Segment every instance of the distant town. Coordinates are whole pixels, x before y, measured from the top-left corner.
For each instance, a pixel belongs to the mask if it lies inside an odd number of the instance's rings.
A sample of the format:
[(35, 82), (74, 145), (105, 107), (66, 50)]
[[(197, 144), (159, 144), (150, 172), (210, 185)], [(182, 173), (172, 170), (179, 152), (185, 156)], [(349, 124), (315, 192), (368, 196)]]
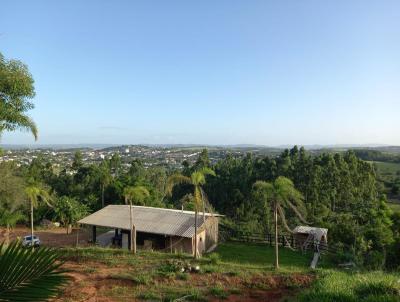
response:
[[(210, 160), (213, 164), (220, 159), (225, 157), (229, 154), (236, 157), (241, 157), (250, 152), (253, 156), (278, 156), (287, 146), (272, 147), (252, 145), (214, 146), (188, 145), (122, 145), (118, 146), (96, 145), (77, 146), (55, 145), (33, 147), (19, 146), (15, 145), (11, 146), (4, 145), (0, 147), (4, 150), (0, 156), (0, 162), (7, 162), (11, 161), (16, 162), (17, 166), (28, 165), (36, 158), (41, 157), (45, 158), (47, 162), (50, 162), (55, 170), (60, 170), (65, 169), (68, 171), (72, 164), (76, 152), (80, 150), (83, 162), (88, 164), (99, 163), (105, 159), (110, 159), (115, 153), (120, 156), (123, 167), (128, 168), (133, 160), (142, 160), (144, 167), (159, 166), (163, 166), (173, 170), (182, 168), (182, 164), (185, 160), (190, 164), (194, 163), (202, 149), (207, 148), (209, 153)], [(323, 152), (341, 152), (350, 149), (368, 149), (397, 155), (400, 151), (400, 147), (390, 146), (322, 146), (316, 145), (305, 147), (309, 153), (317, 155)]]
[[(103, 160), (110, 158), (116, 153), (120, 156), (123, 166), (129, 167), (132, 160), (138, 159), (142, 161), (145, 167), (156, 166), (165, 166), (172, 169), (179, 169), (182, 165), (183, 161), (187, 161), (189, 164), (193, 164), (204, 147), (177, 147), (130, 145), (109, 147), (99, 149), (93, 148), (51, 148), (53, 147), (35, 149), (29, 148), (5, 149), (0, 157), (0, 162), (14, 161), (19, 166), (24, 165), (28, 165), (36, 158), (41, 157), (45, 157), (47, 161), (51, 163), (55, 169), (68, 169), (72, 164), (75, 153), (79, 150), (81, 152), (83, 161), (88, 164), (99, 163)], [(240, 148), (231, 148), (213, 147), (208, 149), (211, 162), (215, 162), (219, 159), (223, 158), (228, 154), (235, 156), (241, 156), (249, 152), (256, 154), (270, 154), (274, 153), (278, 154), (279, 149), (275, 149), (255, 148), (244, 147)]]

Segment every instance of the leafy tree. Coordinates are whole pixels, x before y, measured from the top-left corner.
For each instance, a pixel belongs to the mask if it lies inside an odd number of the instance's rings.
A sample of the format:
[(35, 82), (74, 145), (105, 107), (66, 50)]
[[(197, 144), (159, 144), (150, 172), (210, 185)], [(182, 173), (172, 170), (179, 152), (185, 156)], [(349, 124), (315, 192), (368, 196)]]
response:
[(79, 150), (77, 150), (74, 155), (72, 166), (72, 168), (74, 171), (78, 171), (83, 165), (83, 156), (81, 151)]
[[(49, 206), (52, 207), (49, 202), (51, 198), (48, 192), (44, 187), (42, 184), (38, 183), (31, 182), (25, 189), (25, 193), (29, 201), (30, 205), (30, 209), (31, 231), (31, 237), (33, 241), (34, 230), (33, 227), (33, 213), (34, 209), (38, 207), (39, 203), (39, 202), (43, 202)], [(32, 249), (34, 245), (32, 243)]]
[(21, 220), (24, 219), (24, 215), (19, 211), (13, 211), (6, 209), (0, 209), (0, 225), (5, 227), (6, 228), (5, 239), (5, 244), (8, 245), (9, 243), (10, 233), (11, 229), (15, 227), (16, 223)]
[(69, 234), (69, 226), (75, 223), (80, 219), (88, 214), (88, 207), (85, 205), (80, 203), (74, 198), (69, 197), (65, 196), (60, 196), (62, 197), (57, 198), (53, 208), (55, 213), (55, 217), (61, 221), (66, 228), (66, 233)]
[(14, 131), (18, 129), (30, 131), (36, 140), (38, 136), (38, 132), (35, 122), (25, 113), (34, 108), (33, 102), (27, 101), (35, 96), (33, 83), (34, 83), (33, 79), (26, 65), (19, 61), (15, 60), (6, 60), (0, 52), (0, 136), (3, 131)]
[(284, 208), (289, 208), (295, 212), (303, 221), (304, 219), (298, 208), (299, 207), (303, 206), (302, 201), (302, 194), (298, 191), (295, 188), (292, 181), (286, 177), (280, 176), (274, 182), (270, 183), (263, 181), (258, 181), (252, 186), (256, 193), (261, 194), (264, 198), (266, 202), (270, 202), (270, 206), (272, 206), (274, 214), (275, 232), (275, 268), (278, 269), (279, 267), (279, 259), (278, 252), (279, 254), (278, 243), (279, 245), (278, 236), (278, 215), (280, 216), (281, 220), (287, 229), (291, 230), (290, 229), (287, 224), (284, 212)]
[(104, 194), (105, 196), (105, 188), (111, 183), (112, 179), (112, 178), (108, 164), (105, 161), (100, 165), (98, 174), (101, 192), (101, 204), (103, 208), (105, 205)]
[(33, 250), (23, 248), (19, 241), (15, 241), (6, 247), (2, 243), (0, 246), (0, 301), (45, 301), (52, 297), (56, 296), (62, 286), (64, 286), (69, 279), (60, 268), (63, 262), (59, 261), (60, 257), (59, 253), (55, 250), (44, 247), (40, 249)]
[(20, 210), (23, 204), (25, 183), (21, 177), (17, 176), (14, 165), (13, 164), (7, 163), (2, 163), (0, 166), (0, 225), (5, 226), (6, 228), (6, 243), (10, 242), (9, 241), (9, 235), (12, 227), (14, 227), (17, 222), (23, 218)]
[(130, 225), (131, 241), (131, 245), (130, 247), (134, 254), (136, 253), (136, 230), (133, 223), (132, 210), (132, 203), (143, 204), (145, 199), (150, 196), (149, 192), (145, 187), (141, 186), (132, 186), (124, 188), (124, 193), (125, 203), (130, 205)]
[(193, 196), (195, 204), (195, 252), (194, 254), (195, 258), (198, 258), (197, 241), (197, 223), (199, 207), (203, 205), (203, 219), (205, 222), (205, 201), (206, 195), (202, 187), (206, 182), (206, 175), (216, 176), (215, 172), (209, 168), (205, 167), (201, 169), (193, 172), (190, 177), (179, 174), (174, 174), (168, 178), (167, 189), (167, 194), (172, 196), (172, 191), (174, 186), (182, 184), (190, 184), (193, 188)]
[(204, 168), (210, 167), (210, 161), (208, 151), (207, 149), (203, 149), (199, 155), (197, 159), (192, 168), (192, 171), (196, 171), (201, 169)]
[(122, 167), (122, 163), (121, 158), (119, 154), (115, 153), (116, 154), (113, 154), (109, 161), (111, 171), (115, 174), (114, 175), (118, 177), (120, 173)]

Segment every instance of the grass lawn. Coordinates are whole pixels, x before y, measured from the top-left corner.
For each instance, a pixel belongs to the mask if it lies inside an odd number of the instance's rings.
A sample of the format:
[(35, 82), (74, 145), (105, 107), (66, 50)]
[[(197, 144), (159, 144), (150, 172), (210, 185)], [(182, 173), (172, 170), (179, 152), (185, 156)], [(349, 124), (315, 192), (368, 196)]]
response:
[[(238, 265), (242, 267), (253, 268), (257, 268), (267, 270), (272, 270), (275, 257), (275, 253), (274, 248), (263, 244), (254, 244), (230, 242), (219, 245), (216, 251), (221, 256), (221, 262), (232, 265)], [(293, 251), (287, 248), (280, 248), (279, 250), (280, 266), (282, 271), (292, 272), (299, 271), (307, 271), (311, 261), (312, 257), (310, 254), (303, 255), (300, 251)]]

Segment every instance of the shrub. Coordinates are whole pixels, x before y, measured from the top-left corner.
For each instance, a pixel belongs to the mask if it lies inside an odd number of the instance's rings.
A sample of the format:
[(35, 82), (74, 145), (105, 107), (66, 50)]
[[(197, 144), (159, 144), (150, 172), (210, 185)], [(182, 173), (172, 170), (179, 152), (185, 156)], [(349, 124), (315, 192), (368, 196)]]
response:
[(189, 275), (186, 273), (179, 272), (176, 274), (176, 278), (179, 280), (188, 280)]
[(384, 266), (385, 262), (385, 258), (384, 254), (378, 251), (370, 251), (364, 258), (364, 264), (365, 268), (372, 270), (378, 270), (382, 268)]
[(211, 253), (208, 257), (210, 261), (210, 263), (214, 265), (218, 265), (220, 263), (221, 259), (220, 255), (217, 253)]
[(219, 286), (217, 286), (210, 288), (209, 293), (214, 296), (221, 299), (225, 299), (229, 296), (223, 287), (218, 285)]

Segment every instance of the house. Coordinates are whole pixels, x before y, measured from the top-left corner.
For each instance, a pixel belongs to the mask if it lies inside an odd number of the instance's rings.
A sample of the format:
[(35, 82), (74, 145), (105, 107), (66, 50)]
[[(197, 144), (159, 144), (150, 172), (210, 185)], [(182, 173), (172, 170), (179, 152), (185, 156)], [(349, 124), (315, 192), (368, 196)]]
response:
[[(180, 252), (194, 254), (195, 239), (197, 242), (197, 247), (200, 255), (214, 249), (218, 242), (218, 218), (222, 215), (199, 212), (197, 221), (198, 229), (195, 237), (195, 212), (171, 209), (140, 206), (132, 206), (132, 220), (136, 233), (136, 244), (138, 248), (147, 249), (164, 250), (170, 252)], [(129, 248), (131, 239), (130, 232), (130, 205), (109, 205), (104, 208), (78, 221), (79, 224), (91, 226), (92, 230), (93, 242), (96, 242), (96, 227), (114, 229), (112, 240), (114, 245), (124, 248)]]
[(314, 227), (306, 226), (298, 226), (293, 229), (293, 234), (295, 241), (297, 247), (303, 250), (307, 250), (307, 248), (316, 244), (318, 247), (323, 246), (327, 246), (328, 241), (327, 234), (329, 229), (323, 228)]

